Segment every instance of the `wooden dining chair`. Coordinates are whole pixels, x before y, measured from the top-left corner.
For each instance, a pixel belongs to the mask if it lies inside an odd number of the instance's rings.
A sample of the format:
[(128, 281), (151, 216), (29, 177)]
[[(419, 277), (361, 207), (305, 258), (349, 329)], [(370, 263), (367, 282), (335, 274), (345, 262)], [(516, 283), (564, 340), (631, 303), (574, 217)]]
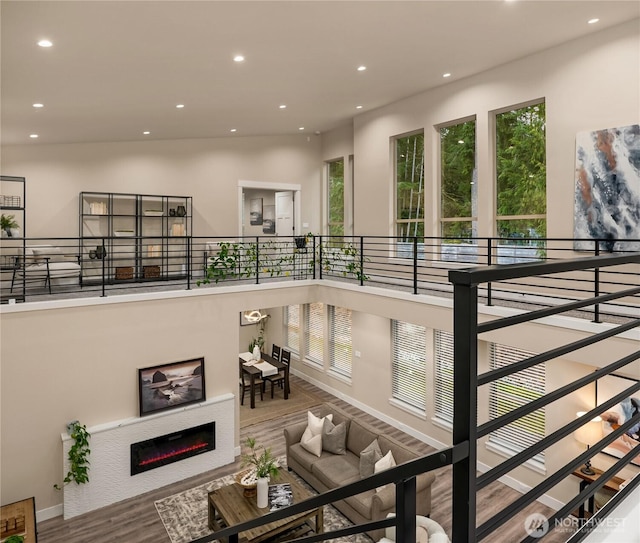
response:
[[(242, 390), (241, 399), (241, 405), (243, 405), (244, 400), (245, 392), (249, 391), (251, 394), (251, 387), (250, 376), (244, 371), (242, 366), (242, 362), (240, 362), (239, 373), (239, 384)], [(254, 386), (258, 387), (260, 391), (260, 398), (262, 402), (264, 399), (265, 381), (260, 377), (256, 376), (254, 379)]]
[(273, 343), (271, 357), (275, 359), (276, 361), (280, 361), (281, 352), (281, 348), (277, 345)]
[[(280, 388), (284, 388), (285, 384), (286, 373), (284, 369), (281, 369), (277, 374), (270, 376), (264, 377), (264, 380), (271, 383), (271, 398), (275, 397), (274, 396), (274, 386), (279, 384)], [(290, 362), (291, 353), (282, 348), (280, 361), (288, 366)]]

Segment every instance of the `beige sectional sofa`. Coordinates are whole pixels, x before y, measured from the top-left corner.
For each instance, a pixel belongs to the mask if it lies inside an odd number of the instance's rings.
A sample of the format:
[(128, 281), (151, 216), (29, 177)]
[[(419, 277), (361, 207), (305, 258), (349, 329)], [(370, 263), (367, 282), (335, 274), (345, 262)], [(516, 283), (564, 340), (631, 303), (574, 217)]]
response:
[[(324, 404), (318, 416), (322, 417), (332, 413), (334, 426), (344, 422), (347, 427), (345, 454), (336, 454), (324, 450), (317, 456), (302, 446), (301, 439), (307, 427), (307, 421), (283, 429), (286, 443), (287, 466), (299, 475), (320, 493), (361, 479), (361, 463), (360, 454), (376, 439), (383, 455), (391, 451), (397, 465), (419, 457), (417, 453), (399, 442), (379, 432), (374, 428), (356, 419), (352, 419), (346, 412), (331, 404)], [(335, 507), (354, 523), (359, 523), (382, 519), (395, 510), (395, 485), (387, 485), (379, 491), (373, 490), (336, 502)], [(433, 472), (419, 475), (416, 482), (417, 502), (417, 514), (427, 516), (431, 511), (431, 486), (435, 479)], [(376, 541), (384, 536), (384, 530), (377, 530), (368, 533)]]

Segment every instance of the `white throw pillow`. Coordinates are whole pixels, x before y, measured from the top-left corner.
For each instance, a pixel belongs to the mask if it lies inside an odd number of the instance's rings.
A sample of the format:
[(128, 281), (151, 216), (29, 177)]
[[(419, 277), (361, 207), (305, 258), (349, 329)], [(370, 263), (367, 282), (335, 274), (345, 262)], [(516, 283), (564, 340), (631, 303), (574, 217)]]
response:
[[(390, 449), (388, 453), (375, 463), (374, 470), (374, 474), (378, 473), (393, 467), (397, 465)], [(380, 492), (389, 485), (383, 485), (383, 486), (376, 488), (376, 492)]]
[(333, 418), (333, 414), (330, 414), (325, 417), (319, 418), (309, 411), (308, 412), (308, 424), (307, 429), (310, 429), (314, 437), (315, 436), (321, 434), (323, 429), (324, 419), (326, 419), (332, 422)]
[(303, 434), (300, 442), (302, 447), (309, 452), (320, 458), (322, 451), (322, 435), (320, 434), (314, 436), (309, 426)]

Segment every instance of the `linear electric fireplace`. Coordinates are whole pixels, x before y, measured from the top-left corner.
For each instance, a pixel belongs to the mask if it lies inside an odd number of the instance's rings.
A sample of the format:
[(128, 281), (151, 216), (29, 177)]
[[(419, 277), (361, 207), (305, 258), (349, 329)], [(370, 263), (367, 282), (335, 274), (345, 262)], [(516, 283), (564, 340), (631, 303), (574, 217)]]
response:
[(141, 442), (131, 444), (131, 476), (162, 466), (210, 451), (215, 450), (215, 422), (209, 423), (161, 436)]

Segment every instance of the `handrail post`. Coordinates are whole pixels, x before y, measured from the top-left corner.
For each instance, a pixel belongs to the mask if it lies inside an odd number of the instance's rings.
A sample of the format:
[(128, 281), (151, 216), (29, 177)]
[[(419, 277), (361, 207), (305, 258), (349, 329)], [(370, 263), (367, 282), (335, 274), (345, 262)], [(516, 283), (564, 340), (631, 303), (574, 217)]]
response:
[(468, 442), (468, 455), (459, 461), (453, 463), (452, 483), (453, 487), (452, 502), (452, 543), (465, 543), (476, 540), (476, 494), (477, 490), (476, 473), (477, 449), (477, 295), (478, 289), (477, 284), (454, 284), (454, 398), (453, 447)]
[(259, 280), (260, 260), (259, 239), (259, 236), (256, 236), (256, 252), (255, 250), (256, 258), (256, 284), (259, 284)]
[(416, 478), (412, 477), (396, 483), (396, 536), (395, 540), (399, 542), (408, 543), (416, 543)]
[(101, 297), (106, 297), (106, 266), (105, 268), (106, 260), (105, 240), (103, 237), (101, 242), (102, 246), (102, 257), (101, 261), (102, 269), (102, 274)]
[(360, 235), (360, 286), (364, 286), (364, 252), (363, 254), (364, 248), (364, 241), (363, 243), (364, 237)]
[[(594, 270), (594, 295), (595, 297), (599, 296), (600, 292), (599, 284), (600, 282), (600, 268), (596, 267)], [(594, 306), (594, 323), (601, 323), (600, 316), (600, 306), (597, 302)], [(600, 248), (599, 243), (596, 239), (595, 244), (595, 256), (600, 256)]]
[(418, 271), (417, 273), (418, 265), (418, 255), (417, 257), (418, 247), (417, 236), (414, 236), (413, 239), (413, 294), (416, 295), (418, 294)]
[[(487, 246), (488, 250), (487, 261), (487, 265), (491, 266), (493, 261), (492, 254), (493, 249), (492, 244), (492, 238), (487, 238)], [(486, 287), (487, 289), (487, 306), (492, 306), (492, 283), (488, 282)]]
[[(322, 236), (318, 236), (319, 242), (319, 279), (323, 279), (323, 249)], [(315, 280), (315, 276), (314, 274), (314, 278)]]
[(191, 274), (192, 264), (191, 260), (192, 250), (192, 235), (187, 238), (187, 267), (187, 290), (191, 290)]

